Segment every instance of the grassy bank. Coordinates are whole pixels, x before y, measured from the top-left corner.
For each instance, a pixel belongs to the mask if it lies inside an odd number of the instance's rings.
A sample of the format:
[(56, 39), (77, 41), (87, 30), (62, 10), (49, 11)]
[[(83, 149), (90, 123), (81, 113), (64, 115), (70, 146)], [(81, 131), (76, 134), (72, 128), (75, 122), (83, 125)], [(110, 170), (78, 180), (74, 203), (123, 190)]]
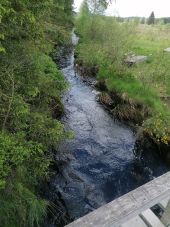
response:
[[(87, 4), (84, 5), (77, 19), (77, 31), (80, 37), (80, 42), (77, 48), (78, 58), (77, 62), (85, 67), (96, 67), (99, 69), (97, 75), (98, 81), (102, 81), (106, 86), (106, 90), (114, 100), (114, 93), (118, 94), (122, 99), (121, 103), (111, 106), (113, 114), (117, 110), (121, 116), (134, 115), (140, 113), (143, 119), (140, 123), (144, 133), (148, 135), (159, 145), (164, 144), (168, 145), (170, 141), (170, 111), (168, 102), (170, 93), (170, 63), (170, 53), (164, 52), (164, 49), (170, 46), (170, 41), (169, 36), (170, 32), (170, 28), (167, 26), (154, 25), (156, 26), (141, 25), (134, 22), (118, 23), (115, 18), (102, 16), (97, 14), (92, 14), (89, 10)], [(144, 55), (148, 56), (147, 62), (139, 63), (129, 67), (123, 61), (130, 52), (136, 55)]]

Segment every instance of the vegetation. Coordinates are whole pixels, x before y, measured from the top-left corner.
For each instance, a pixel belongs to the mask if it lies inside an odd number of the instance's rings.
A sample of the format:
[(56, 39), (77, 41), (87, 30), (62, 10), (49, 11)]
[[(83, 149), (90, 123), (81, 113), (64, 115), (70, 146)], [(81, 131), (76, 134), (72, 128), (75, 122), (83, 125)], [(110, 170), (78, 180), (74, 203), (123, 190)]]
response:
[(148, 25), (155, 24), (155, 17), (154, 12), (152, 12), (148, 19)]
[(48, 168), (52, 160), (50, 150), (55, 149), (57, 143), (68, 137), (68, 133), (64, 131), (64, 127), (57, 118), (62, 111), (62, 105), (60, 99), (61, 93), (67, 86), (60, 71), (56, 67), (49, 55), (55, 45), (62, 45), (69, 42), (70, 31), (72, 27), (72, 0), (63, 1), (55, 0), (33, 0), (29, 1), (21, 0), (3, 0), (0, 4), (0, 74), (0, 152), (0, 226), (9, 227), (39, 226), (43, 217), (46, 213), (46, 206), (49, 204), (39, 196), (38, 189), (40, 182), (48, 177)]
[[(142, 17), (118, 17), (116, 18), (118, 22), (132, 22), (137, 21), (138, 23), (140, 22), (142, 24), (148, 24), (148, 19), (150, 18)], [(170, 17), (168, 17), (156, 18), (154, 15), (154, 24), (158, 25), (158, 24), (161, 25), (170, 23)], [(149, 24), (152, 25), (153, 25), (153, 24)]]
[(154, 101), (151, 102), (154, 103), (154, 108), (152, 108), (152, 117), (146, 120), (143, 125), (145, 129), (152, 137), (156, 142), (160, 144), (162, 142), (169, 145), (170, 137), (170, 129), (169, 120), (170, 116), (169, 103), (169, 91), (170, 87), (169, 72), (170, 69), (169, 64), (169, 53), (165, 52), (164, 49), (170, 46), (170, 42), (169, 38), (170, 30), (168, 25), (159, 25), (152, 27), (146, 25), (141, 27), (141, 25), (137, 27), (137, 32), (134, 38), (132, 49), (136, 54), (149, 56), (147, 64), (141, 64), (137, 65), (131, 69), (133, 76), (141, 82), (143, 86), (145, 86), (148, 91), (155, 90)]
[[(62, 46), (70, 43), (70, 34), (73, 24), (72, 5), (74, 0), (3, 0), (0, 4), (0, 69), (0, 148), (0, 226), (9, 227), (23, 227), (40, 226), (42, 220), (45, 215), (48, 204), (39, 194), (39, 187), (42, 182), (49, 177), (49, 166), (53, 161), (52, 152), (58, 144), (69, 137), (70, 133), (65, 131), (64, 127), (59, 118), (63, 110), (60, 96), (67, 86), (62, 74), (50, 57), (54, 46)], [(102, 95), (103, 99), (107, 96), (108, 100), (115, 95), (121, 102), (111, 104), (112, 111), (121, 118), (125, 117), (130, 120), (130, 116), (134, 117), (140, 115), (138, 119), (145, 132), (151, 136), (157, 144), (170, 144), (170, 115), (168, 99), (170, 95), (170, 62), (169, 54), (162, 51), (170, 45), (169, 35), (170, 29), (168, 25), (158, 25), (150, 26), (143, 24), (147, 21), (143, 18), (139, 26), (139, 19), (128, 22), (121, 19), (103, 16), (103, 12), (110, 0), (85, 0), (76, 22), (77, 31), (80, 36), (80, 43), (77, 48), (78, 56), (78, 62), (86, 67), (94, 67), (99, 81), (103, 83), (106, 88)], [(149, 56), (148, 62), (130, 67), (124, 64), (124, 60), (130, 52), (136, 54)]]
[[(170, 31), (168, 25), (158, 25), (152, 26), (139, 24), (139, 21), (134, 20), (130, 22), (120, 23), (120, 18), (106, 17), (99, 14), (94, 14), (90, 9), (88, 2), (84, 1), (80, 13), (77, 18), (76, 24), (78, 33), (80, 37), (80, 42), (77, 49), (78, 57), (78, 63), (84, 65), (84, 67), (92, 67), (97, 66), (98, 70), (97, 77), (100, 83), (102, 82), (106, 85), (106, 90), (112, 98), (116, 94), (120, 102), (111, 106), (113, 114), (118, 111), (118, 116), (125, 116), (124, 119), (131, 119), (130, 114), (134, 116), (140, 115), (140, 119), (144, 120), (138, 122), (142, 127), (145, 133), (151, 137), (159, 145), (163, 143), (168, 145), (170, 141), (170, 127), (169, 123), (170, 113), (168, 104), (164, 101), (169, 98), (169, 90), (170, 86), (169, 75), (170, 68), (169, 59), (169, 53), (165, 53), (164, 49), (170, 46), (169, 33)], [(148, 56), (148, 62), (137, 64), (129, 67), (123, 62), (129, 54), (144, 55)], [(112, 101), (115, 102), (115, 96)], [(130, 105), (130, 111), (128, 109)]]

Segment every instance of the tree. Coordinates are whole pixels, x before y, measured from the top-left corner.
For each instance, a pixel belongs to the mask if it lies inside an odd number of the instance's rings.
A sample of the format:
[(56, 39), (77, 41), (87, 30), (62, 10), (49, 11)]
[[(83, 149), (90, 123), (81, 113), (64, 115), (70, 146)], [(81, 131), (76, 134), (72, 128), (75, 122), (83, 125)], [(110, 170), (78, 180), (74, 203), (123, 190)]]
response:
[(26, 226), (28, 227), (39, 226), (42, 219), (45, 214), (46, 210), (47, 201), (43, 200), (39, 194), (39, 184), (47, 177), (52, 157), (50, 150), (54, 149), (58, 143), (67, 138), (69, 134), (65, 132), (64, 126), (57, 117), (62, 108), (61, 99), (61, 95), (63, 91), (67, 86), (63, 76), (51, 58), (50, 54), (55, 45), (63, 44), (69, 41), (73, 23), (72, 12), (72, 8), (73, 0), (6, 0), (0, 2), (0, 103), (0, 202), (0, 225), (5, 227), (14, 226), (21, 227)]
[(103, 10), (106, 10), (108, 6), (111, 1), (107, 0), (86, 0), (88, 4), (88, 6), (92, 14), (101, 14), (105, 11)]
[(148, 25), (156, 24), (155, 23), (155, 17), (154, 12), (152, 12), (148, 19)]
[(97, 22), (100, 15), (104, 14), (104, 12), (108, 5), (111, 1), (112, 0), (84, 0), (81, 6), (80, 14), (78, 22), (79, 24), (78, 28), (79, 26), (82, 32), (85, 27), (86, 29), (86, 22), (88, 25), (88, 29), (87, 34), (91, 36), (91, 39), (94, 39), (97, 33), (98, 26), (98, 22)]

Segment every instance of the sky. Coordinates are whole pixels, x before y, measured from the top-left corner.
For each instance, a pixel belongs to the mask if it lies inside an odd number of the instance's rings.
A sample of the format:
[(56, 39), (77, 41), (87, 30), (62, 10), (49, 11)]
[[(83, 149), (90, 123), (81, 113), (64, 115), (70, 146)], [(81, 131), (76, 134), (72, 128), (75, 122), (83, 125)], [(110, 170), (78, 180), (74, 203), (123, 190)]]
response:
[[(107, 15), (121, 16), (124, 17), (132, 16), (149, 17), (149, 16), (153, 10), (154, 12), (156, 17), (170, 17), (170, 0), (116, 0), (116, 3), (111, 3), (113, 4), (109, 6), (106, 12)], [(74, 0), (76, 10), (77, 12), (83, 0)]]

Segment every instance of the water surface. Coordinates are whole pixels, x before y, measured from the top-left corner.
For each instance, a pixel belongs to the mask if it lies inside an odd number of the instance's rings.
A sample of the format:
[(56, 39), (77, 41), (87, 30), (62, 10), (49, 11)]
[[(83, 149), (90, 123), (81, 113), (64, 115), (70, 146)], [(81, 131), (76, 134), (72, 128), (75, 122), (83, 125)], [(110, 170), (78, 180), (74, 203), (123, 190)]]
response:
[[(70, 216), (77, 218), (84, 215), (89, 212), (134, 189), (160, 175), (168, 171), (167, 167), (161, 160), (157, 152), (151, 151), (146, 154), (140, 159), (134, 155), (135, 135), (131, 128), (115, 120), (103, 107), (98, 101), (95, 89), (84, 82), (82, 77), (77, 74), (74, 69), (74, 53), (73, 51), (63, 63), (63, 72), (70, 85), (69, 91), (64, 95), (63, 100), (65, 107), (65, 114), (62, 120), (67, 128), (73, 130), (75, 134), (75, 138), (64, 145), (62, 149), (72, 154), (73, 158), (63, 169), (62, 180), (60, 176), (56, 175), (54, 182), (55, 187), (60, 193)], [(73, 36), (73, 41), (76, 41), (76, 36)]]

